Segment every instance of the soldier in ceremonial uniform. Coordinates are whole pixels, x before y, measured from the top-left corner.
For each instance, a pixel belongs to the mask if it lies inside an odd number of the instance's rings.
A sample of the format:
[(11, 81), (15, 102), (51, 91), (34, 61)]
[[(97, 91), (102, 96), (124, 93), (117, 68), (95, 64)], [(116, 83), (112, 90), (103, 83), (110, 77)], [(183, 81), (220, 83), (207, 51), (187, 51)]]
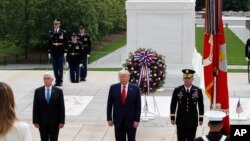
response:
[(86, 81), (87, 71), (87, 65), (88, 57), (90, 57), (91, 47), (92, 46), (91, 39), (89, 34), (85, 32), (85, 28), (84, 26), (80, 26), (79, 28), (78, 39), (81, 43), (82, 41), (83, 49), (83, 65), (80, 69), (80, 81)]
[(59, 20), (55, 19), (54, 22), (54, 29), (49, 31), (49, 41), (48, 56), (52, 61), (53, 68), (55, 79), (56, 79), (55, 86), (62, 86), (63, 80), (63, 66), (65, 54), (67, 50), (66, 49), (67, 40), (66, 35), (66, 31), (60, 28), (60, 24), (61, 22)]
[(208, 135), (196, 138), (194, 141), (229, 141), (229, 138), (226, 136), (221, 134), (221, 132), (223, 125), (222, 121), (223, 119), (226, 115), (224, 112), (220, 111), (216, 110), (218, 111), (209, 111), (205, 113), (205, 116), (207, 116), (209, 121), (208, 125), (210, 128), (209, 134)]
[(245, 49), (245, 53), (246, 61), (250, 61), (250, 37), (246, 42)]
[[(195, 72), (194, 70), (187, 69), (183, 69), (185, 70), (182, 70), (183, 74), (183, 78), (184, 84), (174, 89), (171, 102), (170, 108), (171, 120), (171, 124), (175, 125), (176, 123), (177, 127), (177, 137), (178, 141), (193, 141), (196, 135), (196, 131), (199, 121), (199, 125), (202, 125), (203, 121), (204, 108), (203, 99), (203, 95), (201, 89), (196, 86), (195, 87), (192, 83), (194, 79), (193, 76)], [(197, 108), (197, 104), (198, 106), (198, 111)]]
[(67, 55), (66, 59), (67, 57), (67, 62), (69, 63), (70, 73), (70, 78), (72, 83), (79, 83), (79, 72), (80, 68), (82, 65), (83, 56), (82, 53), (82, 46), (81, 42), (76, 39), (78, 39), (77, 34), (73, 33), (71, 37), (72, 39), (72, 40), (68, 42), (68, 50)]

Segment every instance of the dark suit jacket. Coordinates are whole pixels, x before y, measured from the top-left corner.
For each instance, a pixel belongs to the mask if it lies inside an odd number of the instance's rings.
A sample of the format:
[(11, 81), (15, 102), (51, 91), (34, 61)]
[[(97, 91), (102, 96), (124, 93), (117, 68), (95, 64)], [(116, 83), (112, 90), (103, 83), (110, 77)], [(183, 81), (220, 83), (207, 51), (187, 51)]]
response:
[[(191, 89), (190, 93), (187, 93), (185, 89), (184, 85), (183, 85), (174, 89), (170, 106), (171, 116), (171, 120), (176, 120), (177, 127), (188, 128), (196, 128), (198, 125), (198, 121), (202, 122), (203, 120), (204, 108), (203, 99), (203, 95), (201, 89), (196, 86), (193, 85)], [(199, 112), (198, 113), (197, 106), (198, 105)], [(176, 113), (177, 110), (177, 115)], [(199, 117), (198, 115), (199, 113)]]
[(64, 99), (62, 90), (56, 87), (52, 86), (51, 97), (49, 104), (47, 104), (47, 102), (45, 98), (45, 87), (43, 86), (41, 87), (36, 89), (35, 91), (33, 107), (33, 124), (37, 123), (41, 126), (40, 127), (54, 126), (58, 126), (60, 122), (61, 123), (65, 124), (65, 110)]
[(141, 98), (140, 91), (139, 87), (129, 82), (128, 89), (125, 105), (122, 104), (121, 99), (121, 83), (116, 83), (118, 84), (115, 84), (110, 87), (107, 105), (107, 119), (108, 121), (113, 120), (114, 124), (116, 127), (120, 127), (124, 121), (127, 127), (132, 127), (134, 122), (138, 122), (140, 121), (141, 107)]

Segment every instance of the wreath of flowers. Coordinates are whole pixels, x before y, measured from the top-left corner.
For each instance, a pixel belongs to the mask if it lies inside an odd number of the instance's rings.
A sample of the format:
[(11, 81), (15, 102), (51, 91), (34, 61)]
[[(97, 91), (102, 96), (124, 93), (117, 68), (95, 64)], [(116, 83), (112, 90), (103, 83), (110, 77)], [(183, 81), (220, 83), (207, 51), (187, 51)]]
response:
[(146, 94), (147, 95), (152, 94), (158, 89), (164, 85), (166, 76), (166, 71), (165, 56), (161, 55), (150, 49), (140, 48), (134, 52), (130, 52), (129, 57), (123, 65), (124, 68), (130, 72), (130, 82), (135, 84), (139, 86), (142, 94)]

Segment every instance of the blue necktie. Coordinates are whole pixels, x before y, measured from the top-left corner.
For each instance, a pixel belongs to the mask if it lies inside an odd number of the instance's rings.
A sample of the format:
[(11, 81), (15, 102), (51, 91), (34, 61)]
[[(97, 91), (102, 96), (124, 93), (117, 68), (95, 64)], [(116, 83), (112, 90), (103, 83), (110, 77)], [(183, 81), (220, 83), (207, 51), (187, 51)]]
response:
[(47, 95), (46, 93), (47, 97), (46, 98), (47, 104), (49, 104), (50, 98), (50, 90), (51, 89), (47, 88)]

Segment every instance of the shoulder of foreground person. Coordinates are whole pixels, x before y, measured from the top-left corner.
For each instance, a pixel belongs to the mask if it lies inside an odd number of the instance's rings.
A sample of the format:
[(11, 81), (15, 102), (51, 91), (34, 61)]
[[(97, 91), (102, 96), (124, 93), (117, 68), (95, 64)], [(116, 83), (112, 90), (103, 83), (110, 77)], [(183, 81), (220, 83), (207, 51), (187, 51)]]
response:
[(20, 137), (21, 140), (19, 141), (32, 141), (30, 130), (29, 124), (25, 123), (26, 122), (16, 121), (13, 126), (17, 132), (19, 137)]

